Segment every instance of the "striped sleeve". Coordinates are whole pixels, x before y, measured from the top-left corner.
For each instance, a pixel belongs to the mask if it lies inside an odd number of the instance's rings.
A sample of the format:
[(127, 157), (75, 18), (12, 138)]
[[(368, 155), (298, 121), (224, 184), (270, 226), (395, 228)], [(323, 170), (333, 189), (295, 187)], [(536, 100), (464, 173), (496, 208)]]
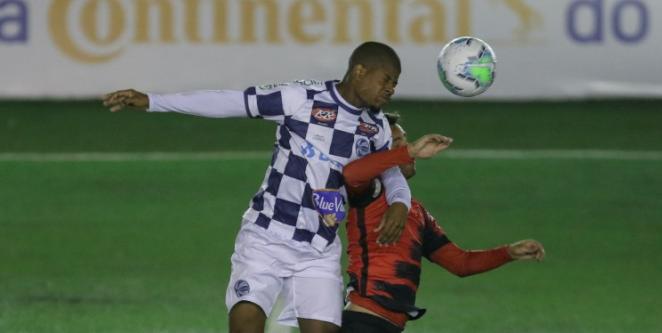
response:
[(287, 84), (269, 84), (271, 85), (256, 86), (250, 87), (244, 90), (244, 98), (245, 112), (249, 118), (261, 118), (282, 124), (286, 116), (290, 116), (299, 109), (302, 104), (306, 102), (306, 92), (304, 88), (295, 85)]

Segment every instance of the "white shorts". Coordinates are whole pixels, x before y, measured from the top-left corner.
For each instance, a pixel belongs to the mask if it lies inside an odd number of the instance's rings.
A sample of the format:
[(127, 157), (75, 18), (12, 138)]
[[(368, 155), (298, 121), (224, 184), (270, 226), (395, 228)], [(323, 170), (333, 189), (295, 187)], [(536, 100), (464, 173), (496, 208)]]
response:
[(269, 316), (277, 299), (281, 296), (284, 307), (278, 318), (279, 324), (298, 327), (297, 318), (318, 320), (333, 323), (340, 327), (343, 304), (343, 284), (340, 269), (340, 253), (341, 247), (338, 240), (329, 246), (327, 251), (320, 253), (311, 247), (294, 241), (271, 240), (265, 230), (250, 224), (245, 224), (238, 233), (232, 258), (232, 271), (226, 294), (226, 305), (229, 312), (237, 302), (246, 301), (254, 303), (261, 307), (265, 314)]

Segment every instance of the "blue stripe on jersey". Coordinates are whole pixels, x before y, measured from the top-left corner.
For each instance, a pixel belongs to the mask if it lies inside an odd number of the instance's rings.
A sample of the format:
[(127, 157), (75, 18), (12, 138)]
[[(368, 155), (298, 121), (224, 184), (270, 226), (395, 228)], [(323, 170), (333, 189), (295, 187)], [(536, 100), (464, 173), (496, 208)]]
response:
[(284, 174), (290, 177), (303, 181), (307, 180), (306, 172), (306, 168), (308, 164), (306, 159), (295, 155), (290, 153), (284, 172)]
[(299, 204), (294, 203), (281, 199), (276, 198), (275, 203), (273, 218), (278, 221), (292, 226), (296, 226), (300, 208)]
[(263, 116), (283, 116), (284, 112), (282, 99), (282, 95), (280, 91), (277, 91), (267, 95), (256, 95), (257, 101), (258, 112)]
[(389, 149), (390, 139), (385, 145), (380, 148), (378, 148), (377, 147), (376, 152), (379, 152), (384, 151)]
[(311, 209), (315, 209), (315, 206), (313, 202), (313, 193), (312, 189), (308, 183), (305, 184), (304, 193), (302, 199), (302, 207)]
[(350, 158), (352, 153), (353, 146), (354, 140), (354, 134), (353, 134), (338, 130), (335, 130), (333, 134), (331, 145), (329, 150), (330, 154), (346, 158)]
[(296, 229), (294, 232), (293, 239), (297, 241), (311, 242), (315, 234), (313, 232), (303, 229)]
[[(280, 137), (278, 141), (278, 144), (285, 149), (290, 150), (291, 150), (290, 139), (291, 139), (291, 135), (286, 126), (280, 125), (279, 127), (279, 131)], [(272, 166), (273, 164), (273, 159), (271, 164)]]
[(380, 127), (383, 128), (384, 126), (384, 124), (383, 119), (381, 119), (376, 116), (379, 111), (380, 110), (376, 111), (377, 112), (370, 110), (372, 111), (366, 112), (371, 119)]
[(327, 81), (326, 84), (327, 89), (330, 93), (331, 96), (335, 102), (341, 106), (347, 111), (355, 115), (360, 115), (363, 111), (352, 106), (342, 102), (342, 100), (336, 95), (334, 86), (339, 81)]
[(333, 242), (336, 236), (336, 234), (339, 224), (334, 225), (336, 226), (331, 227), (327, 227), (320, 219), (320, 226), (317, 232), (317, 234), (324, 238), (329, 243)]
[(290, 117), (285, 117), (285, 125), (286, 125), (288, 129), (296, 134), (300, 137), (305, 139), (308, 131), (309, 123), (304, 122), (293, 119)]
[(268, 228), (271, 221), (271, 219), (261, 213), (258, 216), (257, 220), (254, 222), (258, 225), (266, 229)]
[(257, 211), (262, 211), (264, 208), (264, 192), (262, 191), (260, 191), (253, 197), (252, 202), (252, 208)]
[(248, 87), (244, 92), (244, 98), (245, 110), (249, 118), (256, 118), (254, 117), (253, 117), (250, 111), (248, 99), (249, 94), (250, 95), (256, 95), (256, 88), (254, 87)]
[(336, 170), (332, 169), (331, 168), (329, 175), (327, 179), (326, 188), (331, 189), (338, 189), (344, 185), (344, 179), (342, 173)]
[(265, 191), (275, 196), (277, 195), (279, 188), (283, 175), (279, 173), (276, 169), (272, 169), (269, 175), (267, 183), (267, 187)]
[(306, 91), (307, 95), (307, 99), (309, 100), (313, 100), (315, 95), (321, 92), (322, 91), (319, 91), (307, 89)]

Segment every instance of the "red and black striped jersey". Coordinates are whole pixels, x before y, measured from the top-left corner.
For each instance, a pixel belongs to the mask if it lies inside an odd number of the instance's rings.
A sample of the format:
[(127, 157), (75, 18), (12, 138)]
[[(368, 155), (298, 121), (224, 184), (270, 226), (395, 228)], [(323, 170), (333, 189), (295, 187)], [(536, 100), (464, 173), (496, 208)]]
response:
[(436, 263), (458, 276), (465, 276), (482, 272), (495, 268), (511, 260), (505, 246), (490, 250), (478, 251), (466, 251), (453, 244), (434, 218), (419, 201), (413, 200), (406, 224), (400, 239), (394, 246), (380, 246), (377, 242), (379, 233), (375, 231), (388, 207), (380, 179), (373, 178), (382, 172), (384, 168), (411, 162), (405, 146), (391, 151), (376, 153), (347, 165), (344, 170), (345, 179), (349, 194), (350, 208), (347, 227), (348, 243), (347, 251), (349, 260), (348, 273), (350, 278), (348, 300), (376, 313), (403, 328), (407, 320), (416, 319), (423, 315), (425, 310), (415, 306), (416, 294), (420, 280), (421, 262), (423, 257)]

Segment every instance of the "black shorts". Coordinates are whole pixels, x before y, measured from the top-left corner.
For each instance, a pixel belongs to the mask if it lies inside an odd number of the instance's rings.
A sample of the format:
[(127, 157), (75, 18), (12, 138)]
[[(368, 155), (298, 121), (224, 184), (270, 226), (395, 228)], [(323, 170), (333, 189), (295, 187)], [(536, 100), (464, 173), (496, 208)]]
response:
[(342, 318), (342, 326), (340, 332), (343, 333), (400, 333), (404, 330), (399, 327), (386, 320), (376, 316), (364, 313), (352, 311), (343, 311)]

